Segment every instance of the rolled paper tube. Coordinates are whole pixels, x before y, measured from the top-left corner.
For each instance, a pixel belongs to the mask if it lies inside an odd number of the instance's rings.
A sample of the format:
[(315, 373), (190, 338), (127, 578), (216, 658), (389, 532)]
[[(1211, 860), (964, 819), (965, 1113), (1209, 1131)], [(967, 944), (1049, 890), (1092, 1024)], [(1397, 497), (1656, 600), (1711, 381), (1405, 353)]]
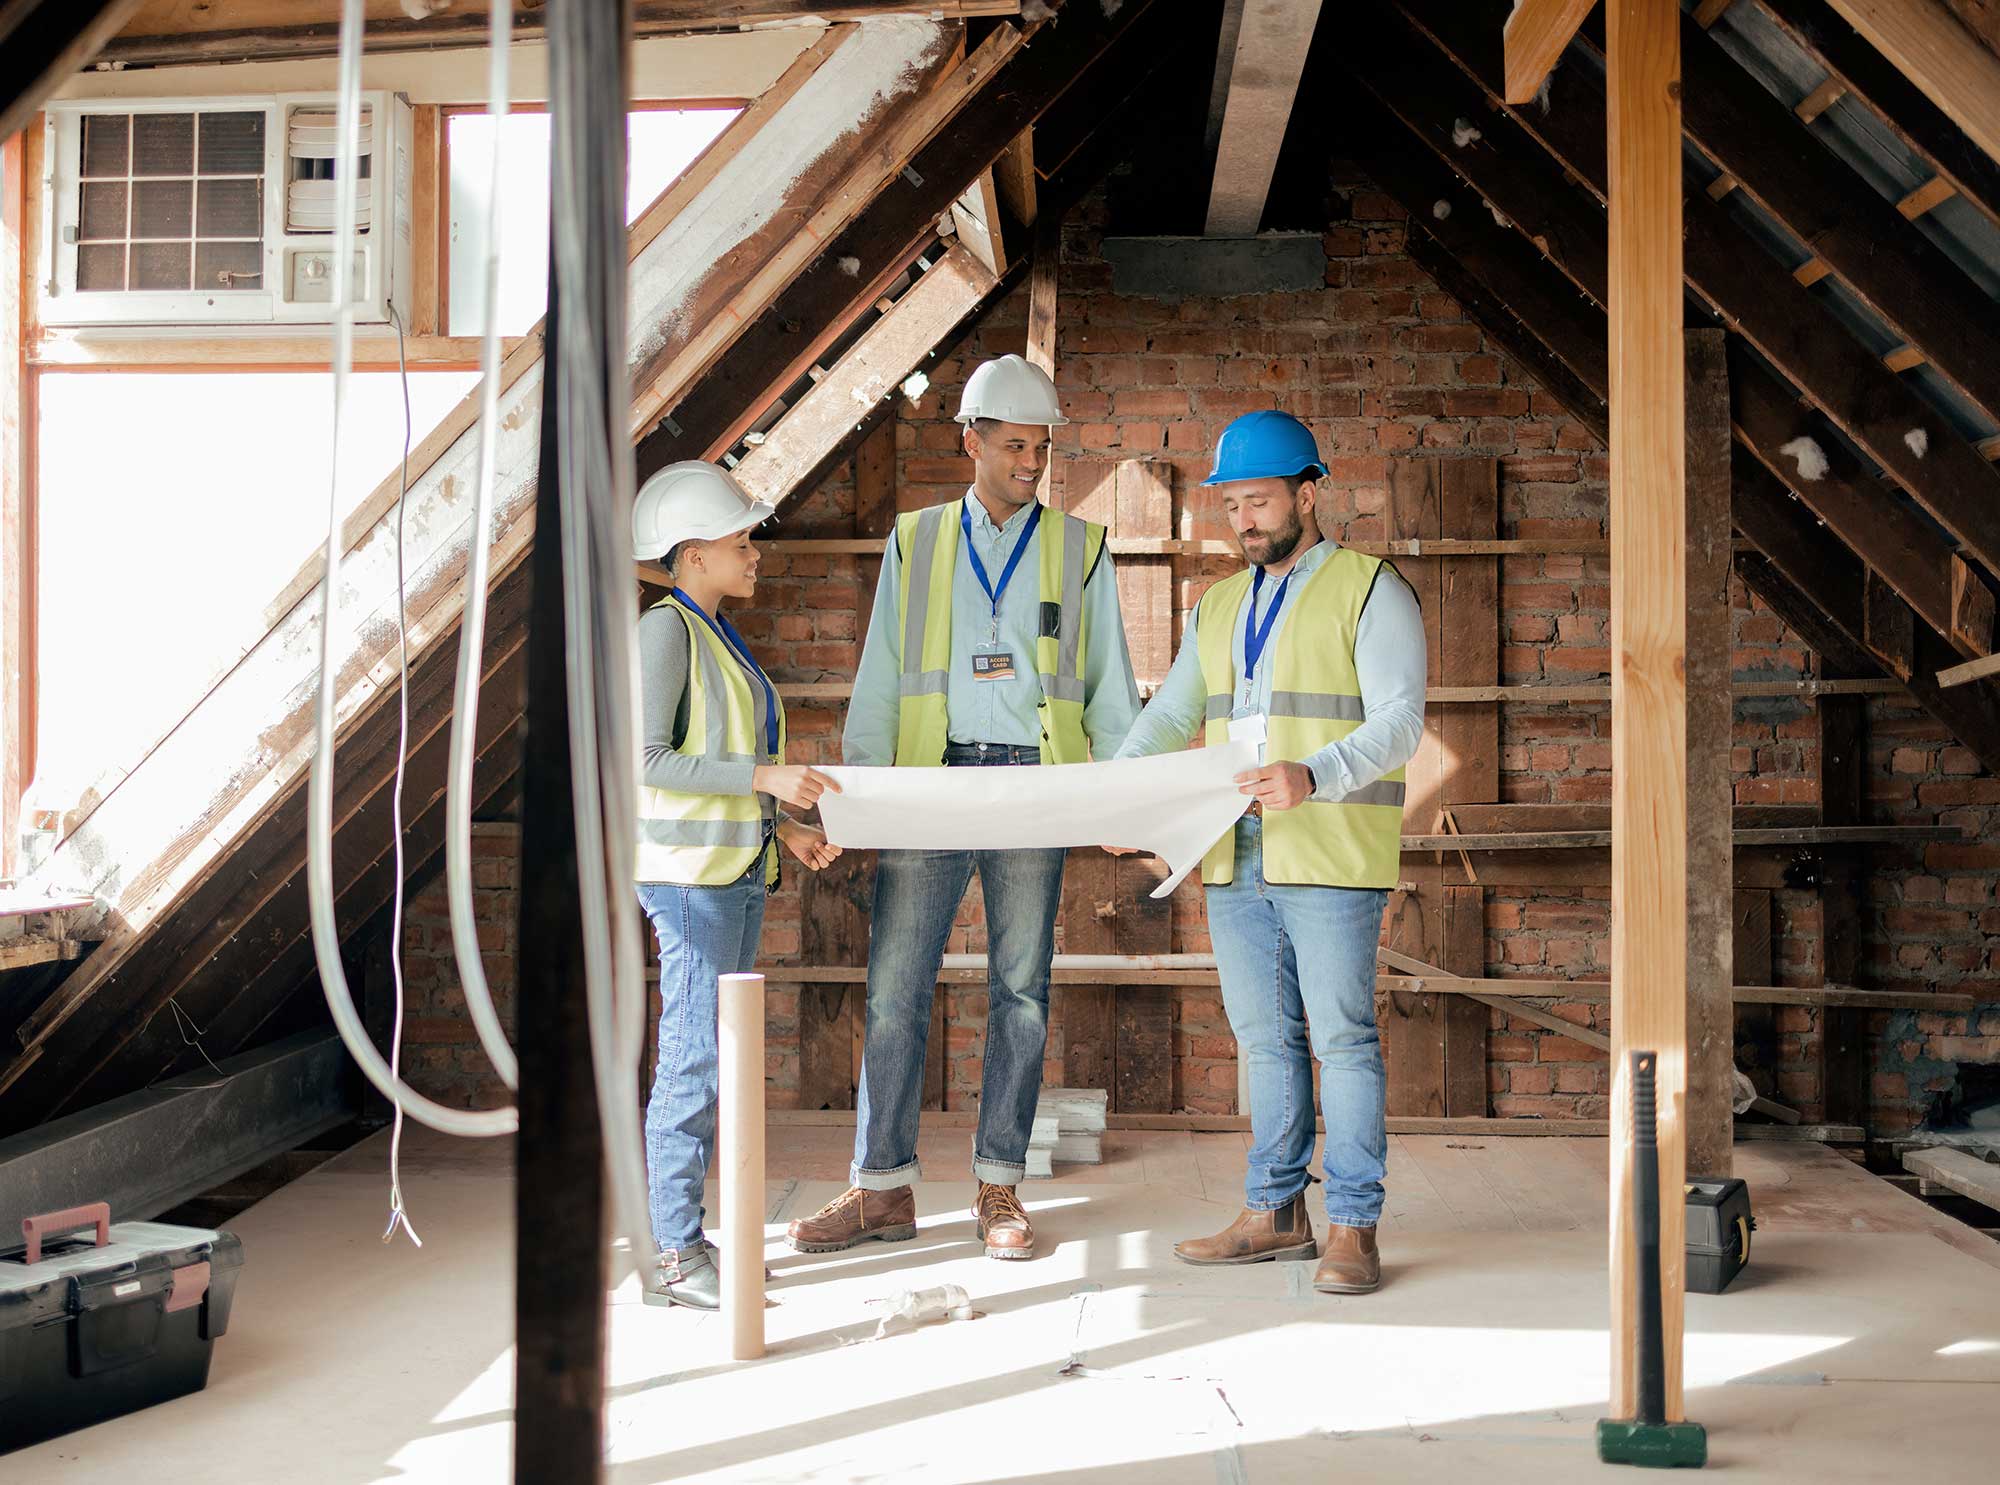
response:
[(751, 1360), (764, 1356), (765, 1028), (764, 976), (757, 974), (727, 974), (719, 977), (719, 1168), (723, 1182), (722, 1310), (732, 1360)]

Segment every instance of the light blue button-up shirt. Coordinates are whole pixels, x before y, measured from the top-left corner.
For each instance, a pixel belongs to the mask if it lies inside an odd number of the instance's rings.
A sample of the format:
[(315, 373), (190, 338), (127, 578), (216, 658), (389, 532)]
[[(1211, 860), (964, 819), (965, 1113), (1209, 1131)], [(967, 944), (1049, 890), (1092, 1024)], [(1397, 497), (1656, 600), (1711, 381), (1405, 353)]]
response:
[[(946, 690), (949, 741), (1039, 746), (1042, 736), (1036, 709), (1042, 698), (1034, 646), (1040, 630), (1040, 597), (1035, 537), (1000, 599), (998, 641), (1013, 657), (1013, 679), (981, 682), (973, 678), (971, 655), (993, 638), (993, 606), (963, 550), (959, 550), (952, 591), (952, 646)], [(902, 634), (901, 559), (894, 533), (888, 540), (869, 630), (862, 650), (842, 741), (843, 763), (879, 767), (893, 764), (899, 719)], [(1139, 698), (1127, 647), (1111, 556), (1103, 554), (1083, 587), (1085, 728), (1094, 758), (1107, 759), (1119, 748), (1139, 712)], [(996, 584), (1026, 526), (1031, 506), (1024, 505), (996, 527), (977, 495), (967, 492), (971, 538), (991, 583)]]
[[(1419, 604), (1407, 584), (1384, 574), (1369, 596), (1357, 624), (1354, 657), (1366, 719), (1354, 731), (1299, 761), (1311, 770), (1316, 784), (1313, 798), (1336, 802), (1409, 761), (1422, 737), (1426, 675), (1425, 638)], [(1130, 732), (1117, 757), (1139, 757), (1184, 748), (1205, 724), (1208, 688), (1201, 672), (1195, 613), (1189, 613), (1181, 646), (1168, 676)], [(1337, 550), (1333, 542), (1322, 540), (1302, 554), (1294, 565), (1284, 603), (1277, 610), (1248, 693), (1250, 709), (1269, 715), (1277, 645), (1303, 584)], [(1260, 625), (1271, 612), (1279, 584), (1267, 579), (1251, 601), (1243, 603), (1232, 645), (1237, 686), (1231, 706), (1244, 705), (1245, 640), (1253, 611)]]

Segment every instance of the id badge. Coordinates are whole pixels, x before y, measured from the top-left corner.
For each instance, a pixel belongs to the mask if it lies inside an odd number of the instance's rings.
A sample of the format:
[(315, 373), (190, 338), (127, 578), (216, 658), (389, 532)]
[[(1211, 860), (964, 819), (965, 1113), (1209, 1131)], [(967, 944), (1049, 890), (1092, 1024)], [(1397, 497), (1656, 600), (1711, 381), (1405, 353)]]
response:
[(1230, 716), (1229, 723), (1229, 737), (1231, 741), (1249, 741), (1261, 747), (1268, 741), (1268, 722), (1266, 714), (1260, 711), (1240, 710)]
[(1014, 660), (1010, 650), (997, 647), (984, 647), (974, 651), (971, 658), (973, 679), (977, 682), (994, 682), (1013, 679), (1016, 675)]

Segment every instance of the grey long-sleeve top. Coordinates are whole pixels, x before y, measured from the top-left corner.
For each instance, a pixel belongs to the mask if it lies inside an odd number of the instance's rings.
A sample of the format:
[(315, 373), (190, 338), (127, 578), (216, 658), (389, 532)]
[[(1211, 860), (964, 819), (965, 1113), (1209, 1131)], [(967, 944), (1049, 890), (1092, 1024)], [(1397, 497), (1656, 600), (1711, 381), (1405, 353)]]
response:
[[(688, 732), (690, 641), (686, 618), (672, 606), (663, 604), (647, 610), (639, 621), (642, 724), (642, 782), (647, 786), (686, 794), (752, 795), (755, 763), (686, 755), (676, 751)], [(765, 820), (780, 819), (773, 796), (758, 795)]]

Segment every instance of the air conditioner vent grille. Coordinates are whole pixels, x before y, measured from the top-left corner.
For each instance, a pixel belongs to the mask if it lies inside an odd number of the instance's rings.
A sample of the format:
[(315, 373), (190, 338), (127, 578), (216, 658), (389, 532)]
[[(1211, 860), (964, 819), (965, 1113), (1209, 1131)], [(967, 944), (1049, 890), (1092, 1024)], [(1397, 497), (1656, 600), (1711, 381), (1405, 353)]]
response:
[(257, 290), (262, 287), (265, 116), (262, 111), (95, 113), (83, 117), (79, 183), (77, 289), (84, 292)]

